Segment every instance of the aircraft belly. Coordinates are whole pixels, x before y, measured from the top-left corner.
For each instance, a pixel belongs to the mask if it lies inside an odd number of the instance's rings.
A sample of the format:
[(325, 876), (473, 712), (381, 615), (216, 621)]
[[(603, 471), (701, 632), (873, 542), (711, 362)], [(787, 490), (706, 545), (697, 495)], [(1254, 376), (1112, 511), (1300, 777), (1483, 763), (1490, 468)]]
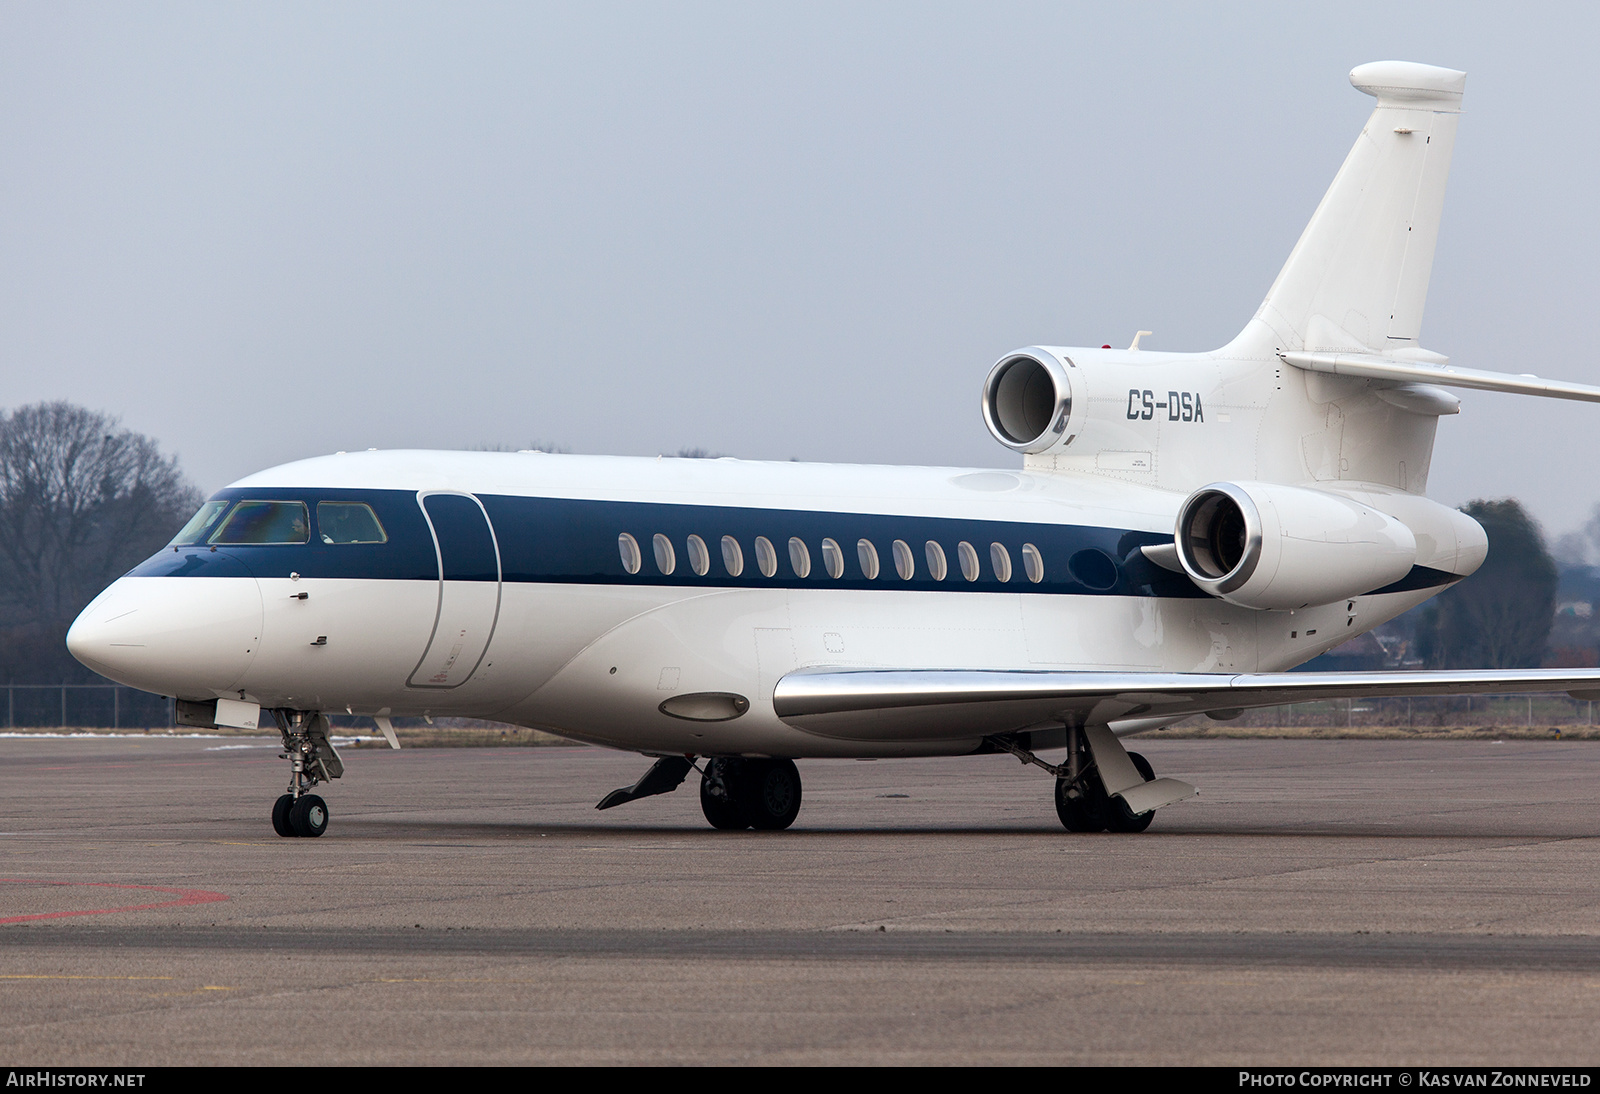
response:
[[(1207, 601), (1157, 601), (1151, 598), (838, 590), (734, 590), (691, 594), (628, 619), (586, 646), (535, 692), (499, 716), (586, 741), (642, 751), (720, 755), (922, 755), (959, 753), (978, 747), (982, 734), (1026, 727), (977, 725), (957, 711), (929, 712), (926, 725), (862, 725), (821, 735), (784, 724), (772, 710), (772, 689), (783, 675), (801, 667), (1007, 669), (1045, 664), (1060, 668), (1206, 671), (1255, 668), (1255, 613)], [(674, 697), (734, 696), (749, 706), (714, 717), (674, 715)]]

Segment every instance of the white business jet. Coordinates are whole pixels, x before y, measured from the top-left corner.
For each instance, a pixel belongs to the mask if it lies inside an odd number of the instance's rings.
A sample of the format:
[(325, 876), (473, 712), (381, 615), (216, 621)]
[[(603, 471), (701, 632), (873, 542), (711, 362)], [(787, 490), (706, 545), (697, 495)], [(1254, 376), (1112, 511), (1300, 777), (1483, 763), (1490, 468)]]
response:
[(343, 773), (328, 734), (328, 713), (371, 715), (391, 742), (393, 716), (491, 718), (658, 758), (637, 784), (605, 795), (600, 809), (674, 790), (697, 769), (704, 815), (714, 828), (785, 829), (802, 802), (796, 759), (1011, 754), (1054, 775), (1056, 811), (1069, 831), (1143, 831), (1156, 810), (1197, 792), (1126, 750), (1120, 738), (1189, 717), (1326, 698), (1560, 690), (1600, 698), (1600, 670), (1307, 674), (1284, 671), (1412, 607), (1478, 569), (1488, 544), (1477, 522), (1424, 496), (1438, 418), (1459, 411), (1456, 387), (1600, 402), (1600, 388), (1453, 367), (1418, 342), (1465, 74), (1422, 64), (1377, 61), (1350, 73), (1377, 106), (1256, 315), (1228, 346), (1203, 354), (1031, 346), (1002, 356), (984, 381), (981, 412), (995, 439), (1022, 457), (1019, 471), (424, 451), (342, 453), (265, 470), (217, 492), (162, 551), (113, 584), (82, 612), (67, 638), (74, 656), (108, 678), (174, 697), (185, 725), (277, 728), (293, 770), (271, 818), (281, 836), (320, 836), (330, 814), (314, 787)]

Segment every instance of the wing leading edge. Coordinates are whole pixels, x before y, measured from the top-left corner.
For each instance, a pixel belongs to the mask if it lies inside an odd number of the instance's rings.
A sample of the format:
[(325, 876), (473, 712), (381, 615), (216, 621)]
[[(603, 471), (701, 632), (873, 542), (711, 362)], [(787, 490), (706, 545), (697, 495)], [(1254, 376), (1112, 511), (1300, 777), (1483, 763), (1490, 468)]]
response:
[(1126, 719), (1167, 719), (1211, 711), (1251, 709), (1342, 697), (1436, 696), (1564, 691), (1579, 699), (1600, 699), (1600, 669), (1578, 670), (1549, 669), (1397, 672), (1219, 674), (1009, 670), (800, 669), (779, 679), (774, 694), (775, 713), (787, 724), (820, 736), (850, 740), (919, 741), (973, 738), (1056, 723), (1103, 725)]

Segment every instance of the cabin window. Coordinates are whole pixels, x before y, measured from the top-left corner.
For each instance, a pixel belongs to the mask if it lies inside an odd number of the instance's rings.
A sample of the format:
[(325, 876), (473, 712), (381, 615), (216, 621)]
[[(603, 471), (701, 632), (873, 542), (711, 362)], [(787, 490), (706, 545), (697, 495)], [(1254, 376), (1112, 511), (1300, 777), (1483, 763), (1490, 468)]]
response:
[(904, 580), (911, 580), (915, 573), (914, 556), (908, 544), (901, 540), (896, 539), (891, 546), (897, 574)]
[(1025, 572), (1030, 582), (1039, 583), (1043, 581), (1044, 575), (1044, 569), (1042, 557), (1037, 547), (1031, 543), (1025, 543), (1022, 550)]
[(776, 574), (777, 566), (777, 558), (775, 549), (770, 540), (763, 536), (758, 536), (755, 541), (756, 552), (758, 567), (762, 575), (770, 578)]
[(822, 554), (826, 571), (831, 578), (838, 579), (842, 577), (844, 570), (844, 557), (841, 549), (837, 542), (829, 537), (822, 540)]
[(723, 562), (725, 569), (730, 576), (737, 577), (741, 575), (744, 567), (744, 561), (741, 546), (734, 537), (725, 535), (721, 540), (721, 549)]
[(1010, 556), (1006, 546), (994, 541), (991, 545), (990, 555), (993, 572), (999, 582), (1008, 582), (1012, 575), (1012, 565)]
[(184, 546), (199, 543), (232, 502), (224, 500), (207, 501), (169, 543), (168, 546)]
[(318, 502), (316, 515), (319, 537), (324, 544), (380, 544), (387, 542), (387, 536), (380, 522), (370, 506), (362, 503), (340, 502)]
[(306, 504), (302, 502), (268, 501), (242, 501), (236, 506), (223, 525), (209, 540), (213, 544), (266, 545), (302, 544), (309, 541), (309, 514)]
[(947, 577), (948, 571), (946, 556), (942, 546), (934, 540), (926, 541), (925, 554), (930, 575), (935, 581), (942, 581)]
[(696, 575), (704, 576), (708, 573), (710, 566), (710, 558), (707, 546), (702, 538), (695, 534), (690, 534), (687, 539), (688, 556), (691, 567)]
[(875, 547), (868, 539), (859, 539), (857, 546), (859, 563), (864, 577), (871, 581), (879, 577), (879, 558)]
[(659, 571), (664, 575), (670, 575), (674, 572), (676, 564), (675, 551), (669, 538), (662, 534), (658, 533), (653, 536), (653, 548), (655, 561)]
[(978, 580), (980, 574), (978, 557), (976, 551), (969, 542), (961, 541), (958, 545), (958, 557), (963, 577), (970, 582)]
[(803, 579), (809, 576), (811, 565), (811, 561), (808, 549), (805, 543), (797, 537), (791, 537), (788, 542), (789, 556), (792, 568), (796, 576)]
[(638, 542), (631, 534), (623, 533), (618, 536), (618, 547), (622, 563), (627, 573), (631, 575), (636, 574), (641, 570), (642, 558)]

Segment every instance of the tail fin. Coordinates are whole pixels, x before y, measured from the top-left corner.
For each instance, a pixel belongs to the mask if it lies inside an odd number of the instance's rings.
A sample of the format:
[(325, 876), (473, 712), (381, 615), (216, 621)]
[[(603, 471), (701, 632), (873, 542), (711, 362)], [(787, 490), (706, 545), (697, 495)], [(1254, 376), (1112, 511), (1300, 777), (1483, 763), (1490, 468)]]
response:
[(1271, 338), (1275, 349), (1287, 351), (1374, 350), (1387, 353), (1417, 347), (1465, 80), (1464, 72), (1409, 62), (1385, 61), (1360, 65), (1349, 74), (1353, 85), (1378, 99), (1373, 113), (1255, 316), (1252, 340)]

